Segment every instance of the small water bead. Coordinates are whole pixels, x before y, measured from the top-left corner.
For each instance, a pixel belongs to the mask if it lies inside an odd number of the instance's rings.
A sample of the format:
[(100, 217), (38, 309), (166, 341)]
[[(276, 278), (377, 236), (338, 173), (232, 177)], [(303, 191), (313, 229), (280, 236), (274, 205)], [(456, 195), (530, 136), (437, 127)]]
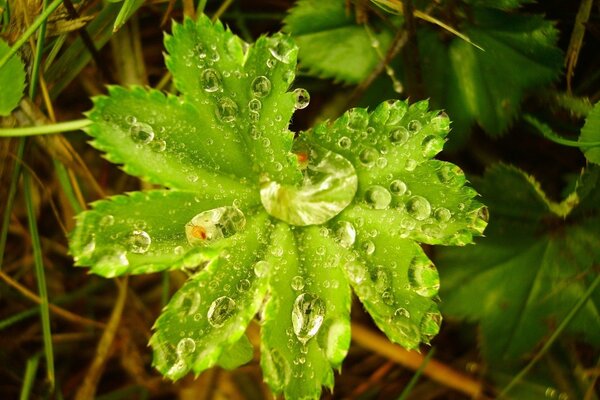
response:
[(413, 159), (408, 159), (405, 164), (405, 170), (410, 172), (414, 171), (417, 165), (417, 161)]
[(361, 248), (367, 255), (371, 255), (374, 253), (375, 249), (375, 244), (371, 241), (369, 240), (362, 243)]
[(104, 215), (100, 220), (100, 225), (104, 227), (108, 227), (113, 225), (115, 221), (115, 219), (113, 215), (107, 214), (108, 215)]
[(216, 328), (220, 327), (224, 325), (226, 321), (234, 315), (236, 311), (236, 304), (234, 300), (227, 296), (223, 296), (218, 298), (212, 302), (207, 313), (207, 317), (209, 322), (212, 326)]
[(396, 179), (391, 182), (389, 186), (390, 191), (393, 195), (400, 196), (404, 195), (405, 194), (407, 190), (407, 186), (402, 180), (398, 179)]
[(254, 96), (259, 97), (264, 97), (270, 94), (271, 88), (271, 81), (265, 76), (258, 76), (252, 81), (251, 86), (252, 92)]
[(295, 109), (302, 109), (306, 108), (309, 104), (310, 100), (310, 96), (307, 90), (302, 88), (298, 88), (293, 91), (293, 93), (295, 100)]
[(421, 122), (417, 120), (412, 120), (408, 123), (407, 127), (409, 132), (413, 134), (416, 133), (421, 130), (422, 126)]
[(357, 109), (352, 109), (347, 112), (348, 118), (347, 125), (349, 129), (356, 131), (363, 131), (367, 128), (369, 120), (368, 114), (365, 110)]
[(217, 116), (221, 121), (226, 122), (231, 122), (235, 120), (237, 116), (238, 112), (238, 107), (236, 103), (229, 98), (225, 97), (218, 101), (216, 112), (217, 112)]
[(256, 112), (260, 111), (262, 107), (262, 104), (260, 100), (256, 99), (251, 99), (248, 104), (249, 109)]
[(359, 154), (359, 158), (360, 162), (367, 166), (373, 165), (378, 158), (379, 157), (379, 153), (375, 148), (369, 147), (365, 147)]
[(154, 138), (155, 134), (153, 128), (149, 125), (145, 123), (139, 122), (135, 122), (130, 125), (129, 132), (131, 139), (137, 144), (144, 145), (150, 143)]
[(128, 248), (130, 252), (137, 254), (141, 254), (146, 253), (151, 244), (151, 239), (150, 235), (146, 232), (142, 230), (134, 230), (128, 239)]
[(424, 315), (421, 321), (420, 329), (422, 334), (428, 339), (430, 339), (436, 335), (437, 335), (440, 329), (442, 320), (442, 315), (437, 309), (437, 307), (434, 307)]
[(236, 286), (237, 290), (240, 292), (245, 292), (250, 289), (251, 285), (251, 282), (247, 279), (241, 279)]
[(423, 139), (422, 146), (422, 150), (423, 156), (429, 158), (434, 156), (439, 153), (443, 149), (444, 141), (445, 140), (440, 137), (432, 135), (429, 135)]
[(383, 169), (387, 166), (388, 162), (387, 158), (383, 157), (379, 157), (376, 162), (377, 167)]
[(188, 242), (192, 245), (203, 245), (220, 239), (229, 237), (235, 234), (244, 228), (246, 221), (245, 215), (236, 207), (229, 206), (225, 206), (205, 211), (196, 215), (192, 220), (185, 225), (185, 231)]
[(431, 297), (437, 294), (440, 286), (439, 275), (437, 270), (431, 261), (425, 258), (421, 259), (416, 258), (412, 260), (408, 270), (408, 277), (410, 285), (413, 291), (422, 296), (427, 297)]
[(297, 275), (292, 278), (291, 285), (294, 290), (302, 290), (304, 287), (305, 286), (304, 279), (302, 276)]
[(291, 317), (294, 332), (297, 338), (304, 344), (317, 334), (323, 322), (326, 310), (325, 302), (322, 299), (315, 295), (310, 293), (301, 293), (296, 299), (294, 303)]
[(151, 150), (158, 153), (165, 151), (166, 147), (166, 141), (162, 139), (158, 139), (153, 141), (152, 141), (150, 145)]
[(367, 190), (365, 194), (365, 198), (368, 204), (375, 209), (387, 209), (391, 201), (392, 197), (389, 191), (383, 187), (378, 185), (374, 185)]
[(409, 319), (410, 317), (410, 313), (407, 309), (403, 307), (398, 307), (394, 312), (394, 318), (404, 318)]
[(188, 338), (184, 338), (179, 341), (176, 348), (176, 352), (179, 357), (185, 357), (193, 353), (196, 349), (196, 343), (192, 338), (186, 337)]
[(342, 136), (338, 141), (338, 146), (343, 149), (348, 149), (350, 148), (352, 144), (352, 140), (348, 137), (346, 136)]
[(407, 129), (403, 127), (398, 128), (391, 131), (389, 136), (390, 142), (397, 145), (401, 145), (407, 142), (409, 138), (409, 133)]
[(210, 93), (215, 92), (219, 90), (221, 86), (221, 80), (217, 71), (211, 68), (207, 68), (209, 69), (204, 70), (201, 77), (202, 79), (202, 86), (205, 91)]
[(439, 222), (447, 222), (451, 219), (452, 215), (450, 211), (447, 208), (441, 207), (437, 209), (436, 209), (434, 213), (434, 218)]
[(423, 220), (427, 218), (431, 215), (431, 206), (428, 200), (421, 196), (412, 196), (408, 201), (405, 206), (408, 213), (410, 215), (417, 220)]
[(381, 297), (383, 302), (388, 305), (393, 305), (395, 300), (393, 295), (390, 291), (386, 290), (382, 293)]
[(356, 239), (356, 231), (352, 223), (345, 221), (339, 221), (335, 227), (335, 236), (337, 241), (342, 247), (346, 248), (350, 248), (354, 243)]
[(345, 268), (351, 281), (357, 284), (361, 284), (365, 279), (367, 275), (366, 269), (363, 265), (356, 261), (351, 261), (345, 264)]
[(260, 113), (256, 111), (249, 111), (249, 118), (253, 123), (257, 123), (260, 119)]
[(266, 277), (268, 274), (271, 267), (270, 263), (266, 261), (262, 260), (257, 262), (254, 266), (254, 272), (256, 276), (260, 278), (262, 277)]

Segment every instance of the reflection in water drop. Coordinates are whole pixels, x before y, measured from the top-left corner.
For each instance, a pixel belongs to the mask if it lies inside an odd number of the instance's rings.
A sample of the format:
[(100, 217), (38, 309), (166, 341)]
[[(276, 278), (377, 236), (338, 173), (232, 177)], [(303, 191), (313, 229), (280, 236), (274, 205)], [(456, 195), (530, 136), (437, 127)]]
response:
[(326, 310), (324, 301), (317, 296), (309, 293), (302, 293), (295, 300), (292, 312), (292, 323), (294, 332), (298, 339), (304, 344), (309, 340), (316, 335), (322, 325)]
[(231, 206), (224, 206), (199, 213), (189, 222), (185, 226), (186, 235), (188, 242), (192, 245), (205, 245), (220, 239), (232, 236), (244, 228), (246, 221), (244, 214), (238, 208)]
[(227, 296), (223, 296), (218, 298), (212, 302), (207, 313), (207, 317), (209, 322), (213, 327), (217, 328), (223, 326), (228, 319), (233, 316), (236, 310), (236, 304), (234, 300)]

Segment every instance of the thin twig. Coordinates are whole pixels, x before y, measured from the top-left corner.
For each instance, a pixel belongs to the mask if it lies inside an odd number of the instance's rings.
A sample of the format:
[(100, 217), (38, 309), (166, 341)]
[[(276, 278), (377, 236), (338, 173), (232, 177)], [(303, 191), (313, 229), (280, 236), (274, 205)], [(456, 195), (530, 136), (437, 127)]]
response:
[[(80, 316), (62, 308), (51, 303), (48, 303), (49, 310), (58, 317), (73, 323), (85, 326), (93, 326), (99, 328), (104, 328), (106, 325), (102, 323)], [(14, 288), (26, 297), (36, 303), (41, 304), (42, 300), (34, 293), (2, 271), (0, 271), (0, 278), (10, 286)]]

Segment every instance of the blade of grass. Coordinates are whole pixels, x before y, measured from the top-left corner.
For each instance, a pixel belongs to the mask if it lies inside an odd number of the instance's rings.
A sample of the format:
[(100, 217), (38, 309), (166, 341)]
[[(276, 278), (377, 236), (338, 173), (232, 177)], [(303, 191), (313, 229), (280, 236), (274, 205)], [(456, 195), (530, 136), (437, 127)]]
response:
[(39, 362), (40, 355), (39, 353), (27, 359), (25, 374), (23, 379), (23, 383), (21, 389), (20, 400), (26, 400), (30, 399), (32, 389)]
[(24, 194), (29, 223), (29, 227), (34, 256), (35, 269), (38, 286), (39, 296), (41, 301), (40, 310), (44, 347), (44, 352), (46, 360), (46, 368), (47, 378), (52, 389), (55, 381), (54, 364), (54, 356), (52, 342), (48, 301), (48, 296), (46, 284), (45, 274), (42, 257), (42, 252), (33, 202), (32, 193), (33, 188), (29, 172), (25, 169), (23, 172), (23, 184)]
[(498, 399), (505, 398), (512, 388), (524, 378), (525, 376), (533, 367), (547, 352), (580, 309), (583, 307), (593, 294), (596, 288), (600, 283), (600, 276), (599, 274), (588, 288), (584, 295), (580, 298), (560, 324), (544, 344), (543, 346), (530, 361), (508, 384), (497, 397)]
[(81, 119), (52, 124), (35, 126), (14, 128), (6, 128), (0, 129), (0, 137), (20, 137), (51, 134), (64, 132), (80, 130), (90, 125), (90, 121), (86, 119)]
[(0, 270), (2, 267), (5, 247), (12, 213), (17, 187), (21, 172), (21, 162), (23, 155), (26, 141), (23, 137), (18, 142), (14, 168), (12, 174), (7, 200), (2, 223), (2, 230), (0, 233)]
[[(37, 41), (35, 45), (35, 57), (33, 61), (33, 66), (31, 76), (31, 80), (29, 84), (29, 96), (32, 100), (35, 98), (38, 82), (40, 72), (40, 68), (41, 62), (43, 56), (44, 46), (46, 34), (46, 20), (44, 20), (41, 25), (38, 33), (38, 37)], [(47, 7), (48, 0), (43, 0), (42, 4), (42, 8), (44, 11)]]
[(63, 164), (56, 160), (54, 160), (54, 165), (57, 177), (64, 193), (68, 199), (69, 203), (73, 209), (77, 214), (83, 211), (84, 209), (80, 203), (76, 195), (69, 176), (68, 172), (66, 168)]
[(13, 45), (10, 49), (5, 56), (0, 59), (0, 68), (4, 66), (9, 59), (16, 54), (16, 53), (23, 45), (47, 19), (51, 13), (55, 10), (62, 4), (62, 0), (54, 0), (40, 15), (34, 22), (21, 36)]
[(161, 285), (162, 283), (161, 300), (161, 305), (163, 308), (167, 304), (170, 297), (170, 273), (169, 271), (166, 271), (162, 272), (162, 280)]
[(398, 398), (398, 400), (406, 400), (412, 391), (414, 387), (418, 381), (421, 375), (428, 364), (432, 357), (435, 352), (435, 348), (432, 348), (427, 354), (424, 360), (410, 380), (406, 387), (404, 389), (401, 394)]

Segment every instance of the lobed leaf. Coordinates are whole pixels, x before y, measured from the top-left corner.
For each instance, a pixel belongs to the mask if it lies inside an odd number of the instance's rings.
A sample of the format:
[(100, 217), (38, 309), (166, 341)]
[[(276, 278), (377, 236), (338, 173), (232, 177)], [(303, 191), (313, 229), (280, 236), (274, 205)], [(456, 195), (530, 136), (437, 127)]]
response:
[(227, 191), (217, 186), (213, 186), (202, 192), (197, 193), (172, 190), (158, 190), (146, 192), (134, 192), (127, 195), (121, 195), (93, 203), (93, 209), (77, 215), (77, 224), (70, 236), (70, 251), (78, 266), (90, 266), (92, 272), (105, 277), (111, 277), (127, 273), (136, 274), (153, 272), (166, 269), (195, 268), (213, 254), (214, 250), (210, 247), (191, 245), (186, 234), (186, 225), (199, 213), (219, 207), (236, 205), (247, 210), (252, 208), (258, 202), (254, 193), (238, 189), (234, 191)]
[[(586, 119), (585, 124), (581, 130), (579, 141), (582, 146), (582, 150), (585, 156), (588, 161), (596, 164), (600, 164), (600, 101), (594, 105), (592, 110), (588, 115)], [(595, 142), (595, 145), (589, 147), (585, 146), (585, 142)]]
[[(23, 94), (23, 91), (25, 87), (25, 76), (24, 65), (20, 58), (16, 55), (7, 61), (5, 65), (0, 68), (0, 86), (2, 90), (0, 93), (0, 116), (8, 116), (14, 108), (16, 108)], [(0, 40), (0, 59), (9, 52), (10, 48), (6, 41)]]

